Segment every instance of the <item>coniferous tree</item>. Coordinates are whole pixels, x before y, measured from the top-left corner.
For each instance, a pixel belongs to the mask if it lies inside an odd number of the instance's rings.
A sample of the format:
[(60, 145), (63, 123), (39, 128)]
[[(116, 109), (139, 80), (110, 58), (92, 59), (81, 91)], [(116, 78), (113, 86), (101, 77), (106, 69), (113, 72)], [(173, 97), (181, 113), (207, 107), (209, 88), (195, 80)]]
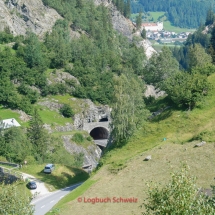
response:
[(210, 43), (209, 52), (212, 57), (213, 63), (215, 63), (215, 27), (212, 28)]
[(34, 109), (32, 117), (29, 123), (30, 127), (28, 128), (27, 133), (29, 139), (38, 155), (44, 160), (44, 156), (46, 152), (47, 148), (48, 136), (46, 131), (45, 131), (43, 122), (39, 114), (37, 109)]
[(211, 6), (207, 13), (205, 25), (209, 25), (213, 24), (214, 20), (214, 13), (212, 9), (212, 8)]
[(208, 64), (208, 65), (212, 63), (212, 59), (210, 55), (206, 53), (204, 48), (199, 44), (194, 44), (194, 46), (190, 46), (188, 52), (188, 61), (189, 69), (193, 68), (194, 67), (203, 67)]
[(141, 37), (144, 39), (146, 39), (146, 31), (144, 27), (141, 33)]
[(139, 12), (138, 16), (136, 18), (136, 28), (139, 30), (141, 28), (142, 22), (142, 12)]

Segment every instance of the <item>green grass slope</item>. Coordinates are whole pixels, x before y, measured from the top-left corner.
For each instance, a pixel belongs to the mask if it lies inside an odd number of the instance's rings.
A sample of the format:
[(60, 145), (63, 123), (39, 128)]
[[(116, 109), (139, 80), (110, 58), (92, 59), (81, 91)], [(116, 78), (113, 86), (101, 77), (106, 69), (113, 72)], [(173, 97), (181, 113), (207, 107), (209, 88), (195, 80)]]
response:
[[(214, 155), (215, 149), (215, 95), (215, 73), (208, 78), (214, 88), (206, 98), (198, 106), (194, 111), (179, 110), (172, 108), (168, 109), (154, 119), (145, 126), (138, 130), (134, 136), (130, 139), (128, 144), (120, 148), (108, 151), (101, 161), (103, 165), (97, 173), (90, 180), (97, 181), (80, 196), (82, 201), (78, 203), (78, 198), (69, 200), (65, 203), (60, 205), (56, 214), (70, 214), (72, 210), (75, 215), (81, 211), (81, 214), (102, 214), (119, 214), (140, 214), (143, 209), (139, 207), (146, 198), (147, 187), (146, 183), (150, 181), (156, 181), (162, 184), (167, 182), (170, 178), (170, 172), (179, 169), (182, 163), (187, 163), (190, 167), (191, 174), (197, 176), (197, 185), (200, 187), (209, 188), (211, 184), (215, 184), (214, 181), (215, 174), (214, 167), (215, 159)], [(109, 197), (112, 201), (108, 203), (99, 203), (95, 204), (89, 203), (85, 203), (84, 200), (95, 197), (102, 198)], [(134, 197), (138, 199), (137, 203), (113, 203), (114, 197), (120, 197), (125, 198)], [(154, 111), (166, 105), (165, 99), (159, 101), (155, 104), (150, 106), (150, 110)], [(200, 148), (194, 148), (194, 144), (202, 140), (208, 141), (206, 145)], [(152, 155), (152, 160), (147, 162), (143, 161), (147, 155)], [(162, 140), (166, 137), (166, 141)]]

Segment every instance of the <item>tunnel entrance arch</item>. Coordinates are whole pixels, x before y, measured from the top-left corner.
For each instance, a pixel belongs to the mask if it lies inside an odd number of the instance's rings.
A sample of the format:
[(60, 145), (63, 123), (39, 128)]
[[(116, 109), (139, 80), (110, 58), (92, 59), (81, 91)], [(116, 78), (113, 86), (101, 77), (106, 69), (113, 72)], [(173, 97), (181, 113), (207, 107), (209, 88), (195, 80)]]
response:
[(94, 140), (95, 144), (103, 151), (103, 149), (107, 146), (109, 135), (109, 133), (108, 129), (107, 129), (104, 127), (95, 127), (90, 131), (90, 135)]
[(95, 140), (97, 140), (108, 139), (109, 135), (109, 132), (106, 128), (102, 127), (97, 127), (93, 128), (90, 132), (90, 136)]

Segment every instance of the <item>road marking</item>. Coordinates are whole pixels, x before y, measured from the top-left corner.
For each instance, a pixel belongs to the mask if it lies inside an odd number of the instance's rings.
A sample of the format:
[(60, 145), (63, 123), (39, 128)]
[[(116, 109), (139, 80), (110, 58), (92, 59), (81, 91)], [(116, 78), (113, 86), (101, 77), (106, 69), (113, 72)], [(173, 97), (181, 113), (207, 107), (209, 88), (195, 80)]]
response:
[(54, 202), (54, 201), (53, 199), (50, 203)]
[(44, 204), (41, 208), (45, 207), (45, 206)]
[(64, 197), (65, 196), (61, 196), (60, 199)]

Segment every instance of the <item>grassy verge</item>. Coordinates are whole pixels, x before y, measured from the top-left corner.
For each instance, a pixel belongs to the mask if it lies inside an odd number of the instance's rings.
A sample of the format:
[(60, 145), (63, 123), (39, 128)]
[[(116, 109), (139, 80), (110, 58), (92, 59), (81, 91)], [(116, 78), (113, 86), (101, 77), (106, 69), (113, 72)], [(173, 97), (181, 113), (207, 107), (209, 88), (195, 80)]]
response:
[(164, 46), (171, 47), (169, 48), (174, 48), (176, 46), (176, 47), (180, 47), (180, 45), (178, 45), (172, 44), (174, 43), (168, 44), (163, 44), (155, 43), (151, 46), (157, 51), (160, 52), (163, 47)]
[(19, 114), (15, 112), (12, 111), (12, 110), (4, 108), (3, 106), (0, 106), (0, 119), (4, 119), (15, 118), (21, 125), (22, 123), (22, 122), (19, 118)]
[(87, 137), (90, 137), (89, 133), (85, 131), (82, 131), (75, 130), (71, 131), (61, 132), (56, 132), (52, 133), (52, 136), (61, 138), (64, 135), (72, 135), (72, 136), (77, 133), (82, 135), (84, 138), (83, 137), (83, 142), (79, 142), (75, 141), (71, 138), (71, 141), (77, 144), (78, 145), (82, 146), (82, 147), (86, 148), (91, 145), (94, 145), (94, 142), (92, 138), (89, 140), (88, 141)]
[(44, 182), (49, 190), (49, 191), (53, 191), (59, 189), (64, 188), (68, 186), (79, 182), (84, 181), (89, 178), (89, 175), (84, 171), (80, 169), (68, 166), (58, 165), (56, 165), (56, 167), (54, 171), (50, 174), (43, 173), (43, 171), (45, 164), (40, 164), (42, 165), (29, 165), (26, 167), (24, 166), (21, 171), (31, 175)]
[(25, 195), (23, 196), (27, 198), (32, 196), (31, 192), (26, 186), (26, 182), (22, 181), (18, 181), (17, 184), (17, 190), (20, 195)]
[(73, 122), (71, 118), (66, 118), (59, 114), (58, 112), (47, 109), (49, 108), (43, 107), (42, 107), (38, 105), (39, 106), (38, 110), (40, 115), (42, 119), (45, 124), (50, 124), (52, 126), (61, 125), (65, 125), (67, 123), (71, 123)]
[(177, 27), (172, 25), (170, 22), (171, 21), (164, 21), (164, 30), (168, 31), (177, 32), (175, 33), (186, 32), (193, 32), (197, 29), (182, 28)]
[(65, 197), (57, 203), (51, 211), (46, 214), (48, 215), (55, 214), (55, 215), (59, 214), (63, 214), (64, 206), (69, 202), (74, 200), (78, 197), (82, 195), (83, 195), (83, 193), (87, 190), (95, 183), (97, 182), (95, 180), (91, 180), (89, 179), (80, 186), (70, 193)]

